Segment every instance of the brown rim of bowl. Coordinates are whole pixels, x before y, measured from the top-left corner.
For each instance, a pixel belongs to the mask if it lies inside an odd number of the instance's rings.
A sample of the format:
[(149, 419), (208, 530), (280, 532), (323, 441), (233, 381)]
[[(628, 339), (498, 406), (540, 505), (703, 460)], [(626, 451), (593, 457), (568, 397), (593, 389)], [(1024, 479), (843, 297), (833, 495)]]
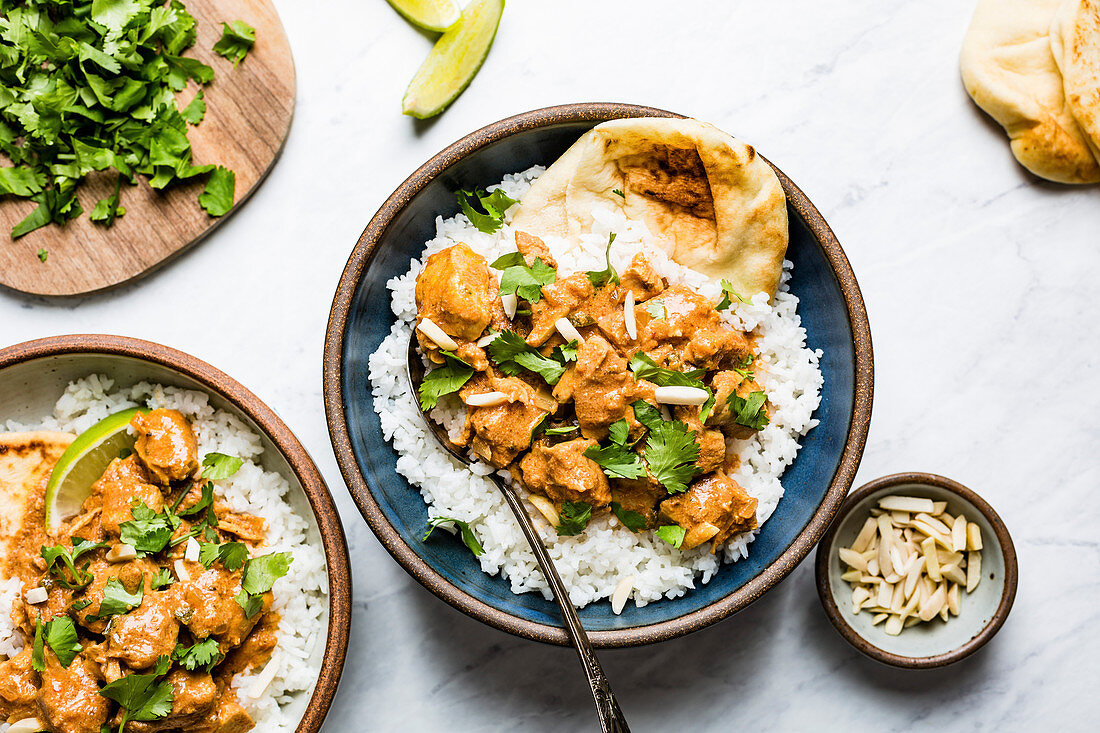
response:
[[(412, 577), (453, 607), (489, 625), (527, 639), (566, 646), (570, 643), (564, 629), (520, 619), (482, 602), (446, 580), (406, 545), (384, 516), (354, 458), (342, 396), (343, 348), (350, 302), (377, 244), (399, 211), (434, 178), (465, 157), (497, 141), (517, 133), (554, 124), (585, 121), (597, 123), (612, 119), (650, 116), (682, 118), (678, 114), (655, 108), (619, 103), (577, 103), (534, 110), (495, 122), (458, 140), (427, 161), (397, 188), (370, 220), (350, 256), (335, 294), (325, 341), (323, 384), (329, 432), (340, 468), (355, 503), (378, 539)], [(852, 419), (839, 466), (821, 506), (794, 541), (774, 563), (735, 592), (699, 610), (668, 621), (634, 628), (588, 632), (593, 645), (600, 648), (630, 647), (672, 639), (709, 626), (744, 608), (788, 575), (810, 551), (828, 527), (854, 479), (867, 438), (873, 393), (873, 362), (870, 330), (866, 311), (854, 273), (834, 233), (804, 193), (772, 165), (790, 202), (822, 245), (841, 288), (852, 325), (856, 366)]]
[(345, 536), (335, 505), (322, 476), (305, 448), (275, 412), (244, 386), (216, 368), (186, 353), (155, 343), (128, 337), (92, 334), (49, 337), (0, 348), (0, 369), (35, 359), (61, 355), (87, 353), (128, 357), (165, 366), (193, 379), (231, 403), (252, 419), (282, 453), (301, 484), (317, 520), (324, 548), (329, 576), (329, 625), (325, 650), (314, 691), (295, 733), (316, 733), (320, 730), (337, 690), (347, 654), (351, 615), (351, 581), (349, 559)]
[[(956, 481), (937, 474), (918, 472), (903, 472), (880, 477), (860, 487), (847, 498), (835, 522), (822, 539), (815, 557), (815, 577), (818, 594), (831, 623), (846, 640), (864, 654), (880, 662), (896, 667), (912, 669), (928, 669), (948, 665), (966, 658), (983, 646), (997, 633), (1008, 617), (1016, 595), (1018, 579), (1018, 564), (1014, 546), (1006, 526), (994, 509), (976, 493)], [(910, 657), (894, 654), (877, 647), (861, 636), (844, 620), (830, 590), (828, 564), (832, 554), (831, 549), (840, 520), (868, 495), (886, 488), (913, 484), (934, 486), (951, 492), (972, 503), (990, 523), (1001, 547), (1005, 566), (1004, 587), (999, 605), (989, 623), (974, 637), (950, 652), (926, 657)]]

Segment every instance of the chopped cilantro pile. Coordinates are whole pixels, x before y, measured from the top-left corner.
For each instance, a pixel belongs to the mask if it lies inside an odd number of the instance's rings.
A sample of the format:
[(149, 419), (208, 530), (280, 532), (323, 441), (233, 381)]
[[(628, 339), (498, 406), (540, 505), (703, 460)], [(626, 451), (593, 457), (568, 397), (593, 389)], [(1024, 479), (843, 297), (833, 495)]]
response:
[(500, 256), (490, 266), (502, 272), (499, 290), (501, 296), (514, 294), (532, 303), (537, 303), (541, 298), (541, 290), (542, 286), (554, 283), (557, 278), (556, 270), (543, 262), (541, 258), (536, 258), (531, 266), (527, 265), (524, 257), (519, 251)]
[(503, 224), (504, 212), (517, 202), (506, 195), (502, 189), (497, 188), (490, 193), (483, 191), (472, 191), (460, 190), (455, 193), (461, 211), (478, 230), (484, 233), (490, 234), (499, 230)]
[[(144, 176), (153, 189), (161, 189), (205, 175), (208, 182), (198, 201), (211, 216), (221, 216), (232, 208), (235, 185), (234, 172), (216, 165), (193, 165), (187, 125), (199, 125), (207, 109), (201, 87), (182, 109), (174, 97), (192, 81), (203, 87), (213, 81), (213, 68), (183, 53), (196, 43), (196, 22), (179, 0), (15, 0), (0, 0), (0, 150), (13, 164), (0, 167), (0, 195), (33, 200), (38, 206), (10, 232), (15, 239), (51, 223), (63, 224), (84, 212), (76, 194), (85, 177), (95, 171), (114, 176), (113, 192), (95, 204), (89, 218), (107, 227), (124, 214), (124, 186), (135, 185), (137, 176)], [(256, 34), (246, 23), (230, 22), (213, 50), (238, 64), (251, 47)], [(44, 249), (37, 255), (45, 263)]]
[(587, 502), (573, 502), (565, 501), (559, 513), (560, 522), (556, 529), (558, 536), (574, 536), (584, 531), (591, 518), (592, 508)]

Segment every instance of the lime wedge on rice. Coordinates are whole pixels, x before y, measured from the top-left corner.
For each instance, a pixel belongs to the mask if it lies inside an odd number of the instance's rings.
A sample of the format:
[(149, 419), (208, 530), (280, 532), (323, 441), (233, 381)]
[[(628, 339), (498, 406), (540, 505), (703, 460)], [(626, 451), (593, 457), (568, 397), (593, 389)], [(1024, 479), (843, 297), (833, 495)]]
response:
[(391, 6), (411, 23), (425, 30), (442, 33), (452, 26), (459, 19), (461, 12), (459, 6), (452, 0), (387, 0)]
[(421, 119), (429, 118), (440, 113), (459, 96), (479, 70), (491, 47), (504, 9), (504, 0), (475, 0), (462, 11), (460, 18), (438, 40), (429, 55), (411, 81), (403, 100), (403, 113)]
[(52, 533), (59, 527), (62, 521), (78, 513), (83, 503), (89, 494), (92, 484), (100, 478), (112, 460), (119, 457), (124, 450), (133, 448), (136, 438), (128, 433), (127, 428), (132, 418), (140, 412), (148, 412), (147, 408), (133, 408), (112, 414), (81, 433), (66, 450), (55, 465), (46, 486), (45, 501), (45, 517), (47, 530)]

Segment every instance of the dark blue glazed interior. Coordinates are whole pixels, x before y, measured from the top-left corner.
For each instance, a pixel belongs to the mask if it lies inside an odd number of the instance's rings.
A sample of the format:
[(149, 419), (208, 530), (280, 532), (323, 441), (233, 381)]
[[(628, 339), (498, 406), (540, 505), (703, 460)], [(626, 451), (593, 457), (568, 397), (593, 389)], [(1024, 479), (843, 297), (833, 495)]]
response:
[[(484, 187), (499, 181), (505, 175), (538, 164), (549, 165), (593, 123), (566, 123), (518, 133), (488, 146), (456, 163), (423, 188), (396, 217), (374, 252), (350, 306), (344, 347), (342, 385), (350, 438), (357, 463), (382, 511), (406, 544), (432, 568), (467, 593), (505, 613), (540, 624), (561, 626), (556, 605), (534, 594), (513, 595), (506, 580), (486, 575), (461, 541), (441, 533), (428, 543), (421, 542), (428, 511), (418, 491), (395, 472), (396, 453), (383, 437), (373, 405), (366, 361), (389, 331), (394, 321), (385, 282), (408, 269), (410, 258), (418, 256), (424, 242), (433, 236), (435, 216), (452, 217), (458, 210), (453, 191), (460, 188)], [(800, 313), (810, 347), (824, 351), (821, 366), (825, 378), (821, 405), (815, 415), (821, 423), (804, 438), (801, 453), (782, 479), (786, 494), (750, 549), (749, 558), (723, 567), (711, 581), (678, 599), (660, 601), (638, 609), (631, 604), (617, 617), (607, 601), (588, 605), (579, 615), (588, 630), (613, 630), (665, 622), (698, 610), (734, 592), (769, 566), (788, 548), (818, 509), (838, 468), (852, 416), (855, 375), (852, 329), (839, 284), (821, 246), (795, 210), (790, 208), (790, 245), (787, 256), (795, 266), (790, 288), (801, 300)]]

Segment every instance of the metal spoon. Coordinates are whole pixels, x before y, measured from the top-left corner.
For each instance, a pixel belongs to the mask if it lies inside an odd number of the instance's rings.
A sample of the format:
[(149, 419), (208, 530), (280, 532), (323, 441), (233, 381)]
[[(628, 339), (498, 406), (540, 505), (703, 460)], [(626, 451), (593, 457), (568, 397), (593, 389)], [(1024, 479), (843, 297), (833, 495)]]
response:
[[(586, 673), (604, 733), (629, 733), (629, 728), (579, 617), (569, 598), (568, 593), (519, 496), (494, 472), (488, 476), (498, 487), (516, 518), (539, 563), (541, 570), (548, 581), (562, 614), (566, 629)], [(442, 447), (456, 460), (468, 466), (472, 460), (452, 444), (443, 427), (421, 412), (424, 424)], [(416, 346), (415, 333), (410, 339), (407, 360), (409, 382), (416, 394), (424, 375), (424, 366)]]

